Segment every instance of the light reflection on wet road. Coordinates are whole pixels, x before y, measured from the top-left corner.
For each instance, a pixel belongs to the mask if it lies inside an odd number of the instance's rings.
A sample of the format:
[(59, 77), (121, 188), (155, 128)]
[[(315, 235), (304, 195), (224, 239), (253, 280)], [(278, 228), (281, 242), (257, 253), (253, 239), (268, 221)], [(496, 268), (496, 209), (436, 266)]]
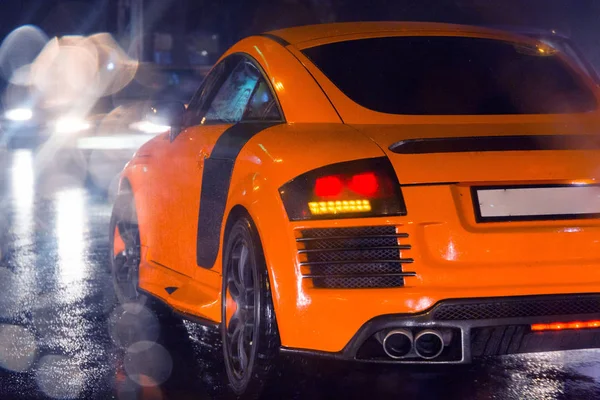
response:
[[(37, 170), (38, 160), (30, 150), (18, 150), (0, 155), (0, 399), (61, 398), (104, 399), (201, 399), (221, 396), (223, 392), (220, 350), (215, 332), (190, 322), (179, 320), (164, 311), (131, 305), (117, 306), (107, 268), (109, 204), (105, 198), (92, 193), (63, 171), (60, 180), (51, 178), (58, 171)], [(279, 373), (263, 397), (294, 399), (369, 398), (398, 399), (600, 399), (600, 351), (578, 351), (569, 353), (550, 353), (483, 360), (471, 366), (435, 369), (383, 367), (288, 357), (282, 358), (277, 367)]]

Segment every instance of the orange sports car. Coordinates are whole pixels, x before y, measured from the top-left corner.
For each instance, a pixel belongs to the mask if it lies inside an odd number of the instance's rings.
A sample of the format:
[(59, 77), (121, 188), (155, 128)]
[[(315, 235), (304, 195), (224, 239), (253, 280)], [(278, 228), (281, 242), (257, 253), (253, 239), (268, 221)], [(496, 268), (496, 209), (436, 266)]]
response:
[(307, 352), (343, 359), (388, 363), (468, 363), (476, 356), (591, 347), (600, 345), (600, 124), (597, 87), (586, 73), (557, 50), (533, 39), (490, 29), (445, 24), (392, 22), (388, 23), (345, 23), (291, 28), (245, 38), (228, 50), (213, 68), (187, 107), (174, 103), (156, 104), (147, 117), (166, 131), (143, 146), (124, 169), (111, 223), (112, 269), (119, 300), (131, 303), (151, 295), (186, 316), (221, 328), (228, 382), (236, 395), (257, 393), (279, 351)]

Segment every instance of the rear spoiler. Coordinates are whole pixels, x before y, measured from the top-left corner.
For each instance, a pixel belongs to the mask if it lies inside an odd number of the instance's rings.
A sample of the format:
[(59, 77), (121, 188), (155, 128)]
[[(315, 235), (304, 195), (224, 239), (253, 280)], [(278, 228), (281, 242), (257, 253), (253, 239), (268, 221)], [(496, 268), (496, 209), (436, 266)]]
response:
[(460, 137), (427, 138), (403, 140), (395, 143), (389, 147), (390, 151), (400, 154), (419, 154), (442, 153), (473, 152), (504, 151), (529, 151), (552, 150), (600, 150), (600, 135), (521, 135), (519, 136), (494, 136)]

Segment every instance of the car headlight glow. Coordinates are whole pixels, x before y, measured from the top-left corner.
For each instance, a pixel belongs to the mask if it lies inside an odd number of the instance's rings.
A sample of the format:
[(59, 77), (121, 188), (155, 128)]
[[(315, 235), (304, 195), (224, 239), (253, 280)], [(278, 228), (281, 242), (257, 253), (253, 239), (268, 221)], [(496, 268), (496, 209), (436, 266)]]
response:
[(130, 125), (130, 128), (146, 133), (151, 134), (158, 134), (166, 132), (170, 130), (171, 126), (159, 124), (148, 121), (138, 121)]
[(55, 126), (55, 130), (57, 133), (66, 134), (74, 133), (90, 129), (91, 125), (86, 121), (82, 119), (70, 117), (64, 117), (57, 120)]
[(15, 121), (25, 121), (29, 120), (33, 117), (33, 113), (31, 109), (25, 108), (16, 108), (8, 110), (5, 113), (5, 117), (10, 120)]

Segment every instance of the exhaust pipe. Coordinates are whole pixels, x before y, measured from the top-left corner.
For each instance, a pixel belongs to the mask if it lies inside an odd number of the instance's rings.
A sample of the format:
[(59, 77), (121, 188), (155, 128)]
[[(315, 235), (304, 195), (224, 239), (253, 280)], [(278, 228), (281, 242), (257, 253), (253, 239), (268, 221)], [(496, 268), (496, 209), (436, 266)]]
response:
[(383, 339), (382, 343), (384, 351), (388, 356), (392, 358), (397, 359), (401, 358), (405, 356), (412, 350), (413, 346), (413, 337), (412, 333), (408, 330), (402, 329), (396, 329), (398, 330), (393, 330), (387, 333)]
[(414, 342), (414, 346), (416, 354), (420, 357), (424, 359), (433, 359), (439, 356), (442, 352), (444, 348), (444, 342), (441, 333), (435, 330), (425, 330), (418, 333), (415, 338)]

